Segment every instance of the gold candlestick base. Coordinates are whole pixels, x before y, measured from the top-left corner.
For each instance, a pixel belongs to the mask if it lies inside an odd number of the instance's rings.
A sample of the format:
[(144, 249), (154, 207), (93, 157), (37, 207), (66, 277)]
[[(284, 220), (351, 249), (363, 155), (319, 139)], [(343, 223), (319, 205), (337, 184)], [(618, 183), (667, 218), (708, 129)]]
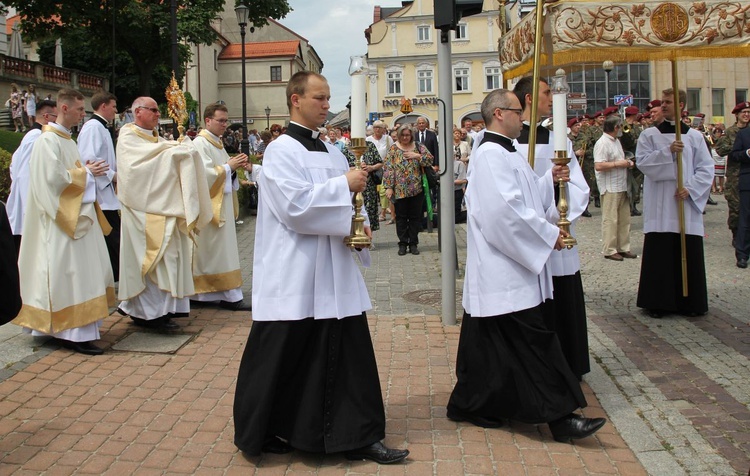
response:
[[(360, 212), (364, 202), (362, 192), (355, 193), (352, 201), (353, 205), (353, 214), (351, 226), (351, 234), (343, 239), (346, 246), (360, 250), (372, 246), (371, 238), (366, 235), (364, 231), (364, 225), (365, 219)], [(350, 144), (349, 148), (356, 157), (356, 169), (361, 170), (360, 162), (363, 154), (366, 149), (366, 142), (364, 138), (352, 138)]]
[[(568, 235), (563, 241), (567, 249), (570, 249), (578, 243), (570, 233), (570, 227), (571, 223), (568, 219), (567, 216), (569, 208), (566, 193), (567, 189), (565, 181), (558, 179), (557, 184), (559, 191), (559, 195), (557, 207), (560, 217), (557, 222), (557, 226)], [(568, 165), (571, 159), (567, 155), (567, 151), (563, 150), (556, 150), (555, 155), (551, 160), (556, 165)]]

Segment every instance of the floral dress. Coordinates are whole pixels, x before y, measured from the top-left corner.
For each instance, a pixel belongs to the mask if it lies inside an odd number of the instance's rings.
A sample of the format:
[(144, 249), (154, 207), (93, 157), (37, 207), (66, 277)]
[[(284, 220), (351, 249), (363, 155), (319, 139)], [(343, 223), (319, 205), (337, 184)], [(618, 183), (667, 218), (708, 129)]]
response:
[(20, 92), (12, 92), (10, 96), (10, 102), (12, 117), (14, 119), (22, 118), (23, 112), (23, 108), (21, 100)]
[[(373, 232), (379, 230), (378, 210), (379, 200), (379, 195), (377, 189), (378, 185), (374, 182), (373, 173), (370, 173), (368, 177), (366, 187), (363, 193), (365, 207), (370, 221), (370, 227)], [(370, 166), (383, 163), (381, 156), (377, 149), (376, 145), (371, 142), (367, 142), (367, 147), (362, 157), (363, 162)]]

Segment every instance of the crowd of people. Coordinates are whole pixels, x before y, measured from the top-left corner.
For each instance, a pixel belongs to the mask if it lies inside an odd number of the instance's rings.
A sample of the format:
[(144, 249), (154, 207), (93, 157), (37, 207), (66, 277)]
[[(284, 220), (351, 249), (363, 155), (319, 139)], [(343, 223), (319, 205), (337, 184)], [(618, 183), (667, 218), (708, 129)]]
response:
[[(248, 455), (298, 450), (332, 453), (389, 464), (404, 461), (409, 451), (385, 447), (385, 411), (366, 313), (372, 306), (358, 263), (368, 267), (370, 249), (350, 249), (343, 240), (351, 231), (353, 193), (364, 193), (365, 233), (371, 237), (390, 213), (398, 239), (398, 255), (419, 255), (419, 234), (437, 203), (430, 175), (438, 169), (438, 139), (425, 116), (389, 131), (384, 121), (372, 123), (358, 168), (347, 130), (325, 127), (331, 91), (324, 76), (308, 71), (294, 74), (286, 88), (291, 122), (249, 134), (248, 149), (262, 166), (240, 150), (242, 138), (229, 129), (228, 108), (219, 102), (202, 110), (202, 124), (175, 142), (159, 134), (159, 104), (151, 97), (138, 97), (128, 109), (132, 122), (117, 112), (117, 97), (102, 91), (90, 99), (94, 114), (81, 126), (77, 144), (70, 133), (85, 117), (83, 94), (63, 88), (55, 100), (35, 101), (35, 122), (12, 158), (9, 226), (17, 254), (17, 279), (23, 304), (8, 298), (0, 316), (16, 315), (14, 322), (33, 335), (51, 336), (63, 346), (84, 354), (99, 355), (99, 325), (113, 306), (136, 326), (166, 333), (177, 329), (192, 307), (212, 306), (233, 311), (252, 311), (253, 324), (239, 369), (234, 409), (235, 444)], [(590, 370), (584, 295), (577, 248), (565, 244), (591, 203), (602, 208), (603, 256), (613, 261), (638, 258), (630, 249), (630, 216), (643, 213), (645, 236), (637, 304), (655, 319), (667, 314), (704, 315), (708, 309), (703, 243), (703, 214), (712, 190), (738, 199), (728, 216), (739, 268), (747, 267), (750, 236), (750, 102), (736, 105), (737, 124), (727, 129), (690, 127), (674, 113), (685, 109), (685, 92), (666, 89), (642, 116), (636, 108), (608, 108), (591, 118), (572, 118), (564, 132), (529, 122), (535, 103), (537, 117), (550, 116), (553, 96), (547, 81), (541, 80), (534, 99), (534, 79), (524, 77), (511, 90), (492, 90), (481, 103), (481, 127), (467, 120), (453, 130), (455, 220), (467, 222), (467, 253), (463, 297), (464, 310), (456, 363), (457, 381), (447, 406), (447, 418), (495, 429), (510, 420), (548, 425), (554, 440), (565, 442), (590, 436), (606, 424), (603, 418), (585, 418), (575, 411), (587, 405), (579, 383)], [(239, 211), (235, 195), (242, 184), (259, 186), (251, 304), (243, 295), (235, 222)], [(529, 165), (531, 127), (536, 128), (536, 157), (553, 157), (557, 134), (565, 134), (569, 165), (556, 165), (544, 159)], [(569, 230), (558, 228), (557, 187), (567, 187)], [(683, 269), (687, 270), (689, 293), (683, 293)], [(687, 264), (680, 258), (684, 230)], [(720, 166), (727, 180), (714, 182)]]

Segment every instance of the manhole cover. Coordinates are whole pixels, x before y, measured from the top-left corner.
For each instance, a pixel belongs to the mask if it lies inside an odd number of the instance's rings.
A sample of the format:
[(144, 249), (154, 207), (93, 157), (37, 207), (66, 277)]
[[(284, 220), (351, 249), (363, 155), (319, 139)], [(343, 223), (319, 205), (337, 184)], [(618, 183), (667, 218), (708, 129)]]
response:
[(140, 332), (134, 332), (115, 344), (112, 348), (113, 350), (131, 352), (164, 353), (175, 353), (184, 345), (191, 340), (194, 336), (193, 334), (163, 334)]
[[(403, 297), (407, 301), (430, 306), (440, 306), (442, 303), (442, 291), (438, 289), (431, 289), (429, 290), (425, 290), (413, 291), (405, 294)], [(456, 293), (457, 302), (461, 302), (462, 294), (459, 290)]]

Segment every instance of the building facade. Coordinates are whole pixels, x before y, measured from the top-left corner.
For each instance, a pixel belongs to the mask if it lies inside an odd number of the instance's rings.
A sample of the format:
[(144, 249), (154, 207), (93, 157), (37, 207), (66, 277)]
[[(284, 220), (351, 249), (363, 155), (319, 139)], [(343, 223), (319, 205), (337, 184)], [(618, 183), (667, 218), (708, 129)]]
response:
[[(440, 40), (440, 31), (434, 28), (434, 0), (402, 1), (402, 6), (398, 8), (375, 7), (373, 23), (365, 32), (368, 42), (367, 58), (370, 69), (367, 91), (367, 110), (372, 116), (375, 112), (390, 126), (406, 122), (414, 122), (418, 116), (426, 116), (430, 121), (430, 126), (434, 127), (438, 117), (438, 98), (437, 47)], [(480, 105), (486, 93), (503, 85), (497, 51), (497, 43), (500, 33), (498, 4), (493, 0), (485, 0), (482, 13), (462, 19), (456, 31), (450, 33), (452, 60), (453, 120), (458, 125), (465, 117), (481, 123)], [(410, 102), (414, 112), (408, 114), (401, 113), (401, 105), (407, 98)]]
[[(321, 72), (324, 64), (308, 40), (270, 18), (269, 24), (260, 28), (246, 28), (245, 43), (246, 71), (246, 89), (248, 128), (261, 130), (274, 123), (286, 124), (289, 119), (286, 97), (286, 85), (291, 76), (298, 71), (307, 70)], [(199, 103), (199, 111), (203, 111), (206, 106), (222, 100), (228, 108), (230, 122), (242, 123), (242, 48), (240, 31), (233, 8), (235, 3), (226, 2), (225, 9), (212, 25), (218, 33), (218, 38), (213, 44), (192, 46), (192, 58), (186, 69), (184, 88)]]

